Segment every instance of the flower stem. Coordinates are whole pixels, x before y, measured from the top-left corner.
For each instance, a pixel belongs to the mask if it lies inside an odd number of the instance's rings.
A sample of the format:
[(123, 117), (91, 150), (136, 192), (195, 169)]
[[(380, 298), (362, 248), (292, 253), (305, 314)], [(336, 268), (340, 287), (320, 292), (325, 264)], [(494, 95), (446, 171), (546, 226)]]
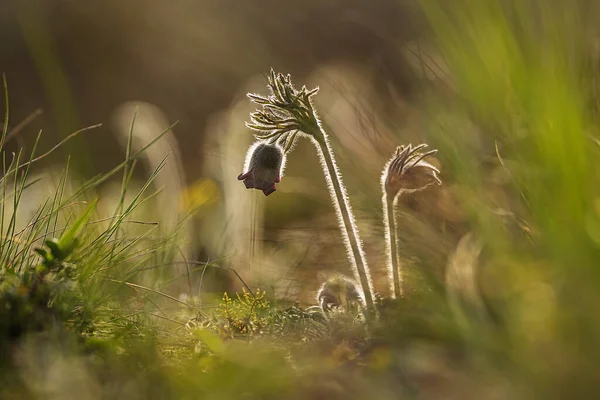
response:
[(333, 204), (337, 214), (339, 226), (342, 233), (347, 250), (348, 256), (352, 266), (355, 278), (361, 285), (368, 313), (374, 310), (373, 291), (373, 286), (358, 230), (342, 178), (340, 171), (337, 167), (333, 150), (329, 142), (327, 134), (319, 124), (318, 129), (311, 130), (310, 134), (317, 149), (328, 186)]
[(403, 293), (402, 282), (403, 281), (400, 269), (400, 263), (398, 257), (397, 244), (397, 223), (395, 209), (396, 201), (399, 196), (389, 195), (384, 190), (384, 194), (382, 200), (383, 205), (384, 221), (386, 236), (388, 273), (391, 295), (392, 298), (402, 297)]

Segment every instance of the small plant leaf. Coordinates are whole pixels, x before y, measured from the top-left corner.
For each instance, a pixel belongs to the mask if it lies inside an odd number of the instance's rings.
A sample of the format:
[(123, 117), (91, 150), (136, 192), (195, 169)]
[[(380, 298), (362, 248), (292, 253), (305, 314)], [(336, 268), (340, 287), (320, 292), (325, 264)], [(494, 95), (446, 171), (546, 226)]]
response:
[(36, 253), (45, 261), (48, 261), (48, 258), (49, 254), (46, 249), (40, 248), (35, 248), (34, 251)]
[(97, 203), (97, 199), (95, 199), (88, 207), (86, 210), (65, 233), (61, 237), (57, 244), (60, 251), (64, 256), (64, 260), (73, 250), (77, 243), (76, 239), (85, 224), (86, 224), (95, 208)]
[(59, 243), (58, 239), (54, 238), (49, 240), (45, 241), (45, 245), (50, 249), (50, 252), (54, 259), (62, 260), (65, 256), (59, 245)]

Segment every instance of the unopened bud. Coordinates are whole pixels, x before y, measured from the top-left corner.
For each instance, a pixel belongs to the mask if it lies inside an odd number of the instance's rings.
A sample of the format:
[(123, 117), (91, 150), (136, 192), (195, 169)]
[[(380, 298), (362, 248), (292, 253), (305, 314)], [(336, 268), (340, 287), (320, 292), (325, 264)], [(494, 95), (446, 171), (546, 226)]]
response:
[(410, 144), (407, 146), (402, 146), (398, 147), (394, 156), (388, 163), (384, 171), (382, 182), (385, 192), (389, 195), (395, 195), (401, 192), (412, 192), (422, 190), (434, 184), (441, 184), (438, 174), (441, 172), (435, 167), (423, 159), (437, 152), (437, 150), (432, 150), (425, 153), (420, 151), (428, 146), (424, 144), (414, 147)]

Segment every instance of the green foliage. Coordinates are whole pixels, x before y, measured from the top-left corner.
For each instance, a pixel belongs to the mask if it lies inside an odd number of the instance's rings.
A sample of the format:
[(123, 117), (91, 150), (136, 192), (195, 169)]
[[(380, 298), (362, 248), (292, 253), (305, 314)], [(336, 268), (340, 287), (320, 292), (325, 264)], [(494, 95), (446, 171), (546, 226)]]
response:
[[(67, 229), (60, 239), (53, 238), (45, 241), (45, 245), (49, 249), (39, 248), (33, 250), (39, 254), (42, 259), (42, 267), (47, 271), (51, 271), (55, 269), (60, 270), (67, 259), (74, 251), (79, 242), (78, 235), (88, 221), (97, 204), (97, 199), (88, 206), (88, 207), (82, 216), (78, 218), (72, 226)], [(42, 268), (38, 267), (38, 271)]]
[(230, 298), (228, 294), (224, 293), (223, 298), (217, 313), (217, 315), (225, 319), (228, 323), (228, 330), (230, 330), (232, 335), (241, 334), (246, 334), (251, 335), (258, 332), (267, 325), (270, 306), (269, 302), (266, 298), (266, 292), (258, 289), (253, 293), (247, 291), (244, 287), (241, 294), (237, 293), (235, 298)]

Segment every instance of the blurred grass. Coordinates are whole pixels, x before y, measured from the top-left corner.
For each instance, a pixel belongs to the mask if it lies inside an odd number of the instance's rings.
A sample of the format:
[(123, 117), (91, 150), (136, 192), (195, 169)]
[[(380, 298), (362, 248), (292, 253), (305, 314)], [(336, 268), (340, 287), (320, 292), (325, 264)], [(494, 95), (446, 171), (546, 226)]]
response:
[[(436, 131), (445, 170), (455, 175), (461, 187), (463, 203), (490, 253), (487, 268), (493, 279), (487, 286), (499, 298), (507, 332), (506, 354), (523, 374), (520, 378), (534, 392), (543, 393), (542, 397), (592, 395), (596, 372), (586, 367), (599, 355), (593, 339), (600, 333), (598, 319), (589, 312), (598, 305), (598, 243), (589, 229), (597, 222), (597, 174), (592, 162), (599, 150), (592, 140), (597, 134), (597, 119), (592, 76), (598, 73), (592, 67), (587, 27), (584, 22), (584, 3), (516, 1), (461, 1), (446, 5), (424, 0), (423, 5), (438, 44), (451, 73), (458, 104), (445, 110), (457, 123), (445, 123), (444, 129)], [(518, 212), (536, 231), (534, 245), (523, 249), (520, 236), (508, 236), (490, 210), (499, 207)], [(484, 155), (498, 157), (496, 164), (508, 170), (511, 179), (504, 201), (483, 189), (489, 180), (480, 162)], [(482, 145), (474, 149), (464, 132), (467, 118), (475, 122)]]
[[(38, 75), (43, 85), (45, 94), (49, 101), (55, 121), (56, 129), (60, 137), (75, 130), (80, 125), (78, 108), (70, 88), (69, 80), (63, 68), (56, 44), (53, 39), (44, 16), (38, 11), (41, 4), (36, 1), (21, 5), (19, 15), (19, 23), (30, 54), (34, 61)], [(82, 136), (64, 146), (66, 151), (72, 158), (75, 167), (75, 173), (88, 177), (94, 169), (86, 141)]]

